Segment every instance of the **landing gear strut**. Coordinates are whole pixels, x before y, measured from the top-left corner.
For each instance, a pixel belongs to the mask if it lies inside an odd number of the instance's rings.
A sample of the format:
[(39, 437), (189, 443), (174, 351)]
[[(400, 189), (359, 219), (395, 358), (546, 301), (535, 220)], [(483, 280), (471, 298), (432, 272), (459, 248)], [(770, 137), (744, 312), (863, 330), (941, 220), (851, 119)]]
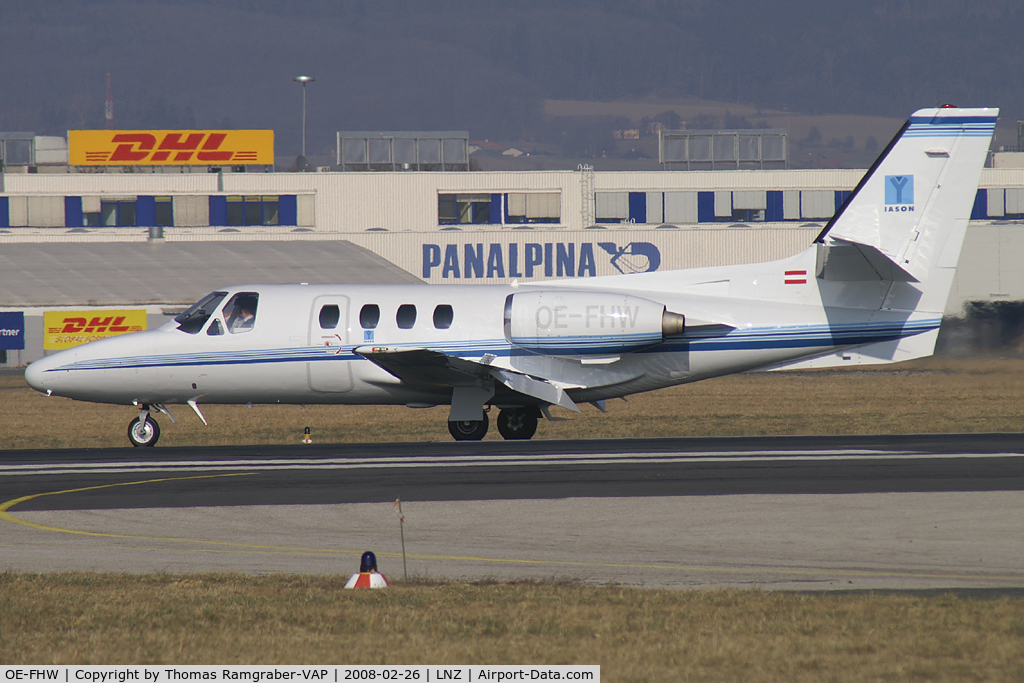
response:
[(160, 434), (160, 429), (158, 423), (150, 417), (148, 405), (143, 405), (141, 409), (140, 415), (130, 422), (128, 430), (128, 437), (134, 447), (151, 447), (155, 445), (159, 438)]
[(536, 407), (529, 406), (520, 408), (507, 408), (500, 411), (497, 421), (498, 430), (505, 440), (527, 440), (533, 437), (536, 432), (538, 424), (538, 411)]
[(449, 430), (454, 439), (460, 441), (471, 441), (483, 439), (487, 432), (489, 424), (487, 415), (485, 412), (482, 420), (456, 421), (448, 421)]

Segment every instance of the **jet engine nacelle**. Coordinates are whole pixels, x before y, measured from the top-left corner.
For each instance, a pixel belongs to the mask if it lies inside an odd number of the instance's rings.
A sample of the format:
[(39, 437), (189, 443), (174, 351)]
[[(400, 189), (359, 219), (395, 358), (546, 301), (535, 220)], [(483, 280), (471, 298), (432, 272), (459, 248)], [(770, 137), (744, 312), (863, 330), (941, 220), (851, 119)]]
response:
[(667, 336), (684, 332), (685, 319), (683, 315), (666, 311), (665, 305), (634, 296), (613, 293), (566, 291), (541, 291), (510, 294), (505, 300), (504, 329), (506, 340), (518, 348), (539, 354), (583, 356), (626, 353), (658, 344)]

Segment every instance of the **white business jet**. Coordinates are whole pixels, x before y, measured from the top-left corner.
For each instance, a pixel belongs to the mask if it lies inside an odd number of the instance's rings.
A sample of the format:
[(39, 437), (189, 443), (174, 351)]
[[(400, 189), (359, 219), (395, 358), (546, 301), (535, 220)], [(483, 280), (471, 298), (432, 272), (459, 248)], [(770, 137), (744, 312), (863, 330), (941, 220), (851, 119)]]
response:
[(551, 419), (552, 405), (576, 411), (588, 402), (603, 410), (607, 399), (748, 370), (857, 362), (885, 363), (931, 355), (950, 289), (998, 110), (945, 107), (915, 111), (814, 242), (797, 256), (766, 263), (506, 285), (474, 286), (332, 285), (234, 286), (215, 291), (160, 328), (106, 339), (51, 355), (28, 366), (25, 379), (38, 391), (85, 401), (136, 405), (141, 412), (129, 425), (129, 438), (135, 446), (154, 446), (160, 433), (152, 412), (166, 412), (169, 404), (188, 404), (203, 421), (200, 403), (377, 404), (450, 405), (449, 430), (456, 440), (479, 440), (488, 432), (488, 407), (499, 407), (498, 430), (507, 439), (531, 439), (541, 416)]

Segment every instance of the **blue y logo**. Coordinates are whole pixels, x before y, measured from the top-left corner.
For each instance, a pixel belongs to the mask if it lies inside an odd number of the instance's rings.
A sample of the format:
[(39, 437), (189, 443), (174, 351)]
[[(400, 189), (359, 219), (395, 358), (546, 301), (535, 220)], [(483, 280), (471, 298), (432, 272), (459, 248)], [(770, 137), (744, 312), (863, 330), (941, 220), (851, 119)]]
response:
[(910, 205), (914, 204), (914, 184), (912, 175), (902, 175), (898, 176), (885, 176), (885, 205)]

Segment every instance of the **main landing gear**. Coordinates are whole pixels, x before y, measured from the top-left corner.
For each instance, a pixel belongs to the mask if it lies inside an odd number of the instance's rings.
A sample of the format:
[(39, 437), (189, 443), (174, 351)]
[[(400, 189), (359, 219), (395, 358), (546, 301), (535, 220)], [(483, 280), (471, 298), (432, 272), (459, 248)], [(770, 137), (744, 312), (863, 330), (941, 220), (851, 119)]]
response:
[[(534, 405), (525, 407), (507, 408), (501, 410), (497, 419), (498, 431), (505, 440), (527, 440), (533, 437), (537, 429), (540, 412)], [(483, 439), (488, 430), (489, 424), (486, 412), (482, 420), (460, 421), (448, 421), (449, 430), (454, 439), (460, 441), (474, 441)]]
[(142, 405), (140, 415), (130, 422), (128, 430), (128, 437), (134, 447), (151, 447), (155, 445), (159, 438), (160, 434), (160, 429), (158, 423), (150, 417), (148, 405)]
[(482, 420), (454, 421), (448, 421), (448, 427), (450, 432), (454, 439), (458, 441), (477, 441), (483, 439), (488, 430), (489, 424), (487, 413), (485, 413)]
[(497, 421), (498, 430), (505, 440), (528, 440), (534, 436), (538, 427), (539, 410), (534, 406), (518, 408), (507, 408), (500, 411)]

